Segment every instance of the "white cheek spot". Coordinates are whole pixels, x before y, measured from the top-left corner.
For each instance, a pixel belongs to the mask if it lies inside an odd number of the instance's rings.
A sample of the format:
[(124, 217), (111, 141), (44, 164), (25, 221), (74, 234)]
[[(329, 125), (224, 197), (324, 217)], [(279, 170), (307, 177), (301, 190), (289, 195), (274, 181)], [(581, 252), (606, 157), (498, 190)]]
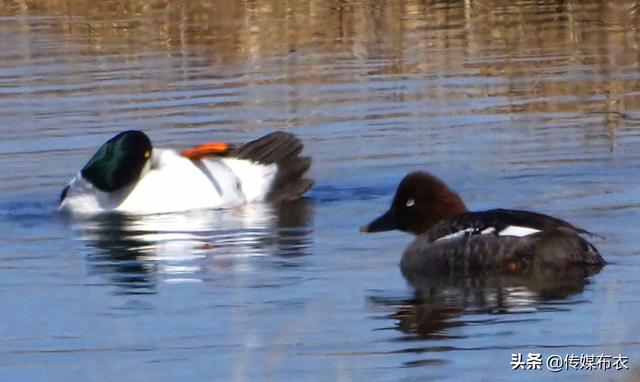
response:
[(415, 205), (415, 201), (412, 197), (410, 200), (409, 198), (406, 204), (407, 207), (411, 207), (411, 206)]
[(500, 236), (511, 236), (522, 237), (530, 235), (535, 233), (540, 232), (540, 230), (528, 227), (518, 226), (509, 226), (504, 229), (497, 234)]

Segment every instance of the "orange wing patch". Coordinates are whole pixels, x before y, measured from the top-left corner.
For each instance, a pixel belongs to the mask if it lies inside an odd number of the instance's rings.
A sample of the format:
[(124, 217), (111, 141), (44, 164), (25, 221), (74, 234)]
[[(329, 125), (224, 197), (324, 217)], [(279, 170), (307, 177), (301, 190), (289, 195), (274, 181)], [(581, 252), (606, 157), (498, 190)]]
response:
[(233, 148), (231, 144), (223, 142), (209, 142), (199, 145), (198, 145), (183, 151), (181, 155), (187, 158), (194, 160), (209, 156), (225, 156), (229, 154)]

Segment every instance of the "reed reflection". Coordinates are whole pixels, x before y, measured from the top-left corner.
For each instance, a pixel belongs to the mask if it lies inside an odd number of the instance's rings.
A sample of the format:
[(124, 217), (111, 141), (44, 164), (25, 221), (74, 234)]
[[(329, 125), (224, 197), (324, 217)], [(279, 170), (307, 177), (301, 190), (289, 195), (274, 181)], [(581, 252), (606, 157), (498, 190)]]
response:
[[(110, 215), (73, 222), (80, 238), (90, 250), (87, 256), (90, 272), (107, 278), (108, 283), (122, 287), (118, 293), (155, 293), (158, 283), (208, 282), (221, 277), (231, 277), (238, 273), (255, 271), (256, 264), (251, 258), (262, 256), (293, 257), (306, 255), (311, 244), (311, 207), (305, 199), (277, 206), (266, 204), (254, 204), (226, 210), (203, 210), (184, 213), (141, 216)], [(290, 266), (285, 262), (280, 262), (284, 266)]]
[[(97, 55), (122, 55), (132, 62), (139, 62), (146, 53), (157, 52), (154, 61), (168, 55), (184, 58), (182, 65), (197, 57), (194, 67), (216, 67), (220, 65), (238, 65), (249, 86), (272, 83), (274, 73), (264, 73), (270, 60), (287, 58), (275, 66), (286, 71), (286, 82), (294, 84), (315, 84), (361, 80), (363, 76), (425, 73), (444, 77), (415, 97), (442, 98), (442, 94), (463, 101), (471, 97), (510, 97), (509, 101), (488, 111), (492, 113), (516, 113), (538, 111), (557, 111), (620, 112), (639, 105), (637, 98), (619, 96), (633, 90), (638, 66), (637, 44), (640, 9), (636, 1), (551, 1), (540, 4), (497, 1), (373, 1), (330, 1), (296, 0), (283, 4), (278, 1), (162, 1), (139, 0), (94, 2), (84, 1), (10, 1), (0, 3), (0, 15), (13, 18), (11, 27), (20, 37), (46, 32), (62, 37), (70, 49), (64, 55), (76, 60)], [(7, 59), (16, 64), (38, 58), (30, 47), (35, 43), (27, 37)], [(295, 108), (314, 103), (302, 96), (296, 103)], [(90, 49), (74, 50), (72, 42), (81, 42)], [(188, 67), (181, 67), (187, 80), (191, 72)], [(486, 82), (492, 77), (505, 79), (496, 83)], [(50, 19), (40, 19), (39, 15), (58, 15)], [(469, 82), (470, 76), (482, 79), (476, 83)]]

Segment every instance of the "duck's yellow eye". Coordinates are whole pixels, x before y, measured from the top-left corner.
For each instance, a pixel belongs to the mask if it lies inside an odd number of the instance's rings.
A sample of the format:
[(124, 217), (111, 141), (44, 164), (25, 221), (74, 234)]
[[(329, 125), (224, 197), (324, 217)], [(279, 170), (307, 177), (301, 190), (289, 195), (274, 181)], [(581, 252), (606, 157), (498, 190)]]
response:
[(150, 156), (150, 151), (148, 150), (146, 151), (145, 151), (144, 155), (145, 159), (149, 158)]

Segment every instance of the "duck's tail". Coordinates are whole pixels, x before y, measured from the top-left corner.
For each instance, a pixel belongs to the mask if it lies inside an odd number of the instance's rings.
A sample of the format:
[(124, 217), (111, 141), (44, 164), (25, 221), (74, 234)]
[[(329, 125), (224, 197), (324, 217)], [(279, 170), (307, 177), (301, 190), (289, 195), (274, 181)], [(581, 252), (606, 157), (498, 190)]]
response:
[(557, 228), (559, 229), (547, 231), (532, 235), (532, 245), (531, 250), (536, 258), (548, 264), (554, 265), (575, 265), (602, 266), (606, 263), (595, 246), (571, 230), (566, 228)]
[(234, 149), (230, 156), (267, 165), (276, 164), (277, 171), (266, 199), (276, 203), (299, 199), (314, 184), (314, 180), (304, 177), (311, 164), (311, 158), (301, 155), (304, 146), (300, 140), (293, 134), (280, 131), (276, 131)]

